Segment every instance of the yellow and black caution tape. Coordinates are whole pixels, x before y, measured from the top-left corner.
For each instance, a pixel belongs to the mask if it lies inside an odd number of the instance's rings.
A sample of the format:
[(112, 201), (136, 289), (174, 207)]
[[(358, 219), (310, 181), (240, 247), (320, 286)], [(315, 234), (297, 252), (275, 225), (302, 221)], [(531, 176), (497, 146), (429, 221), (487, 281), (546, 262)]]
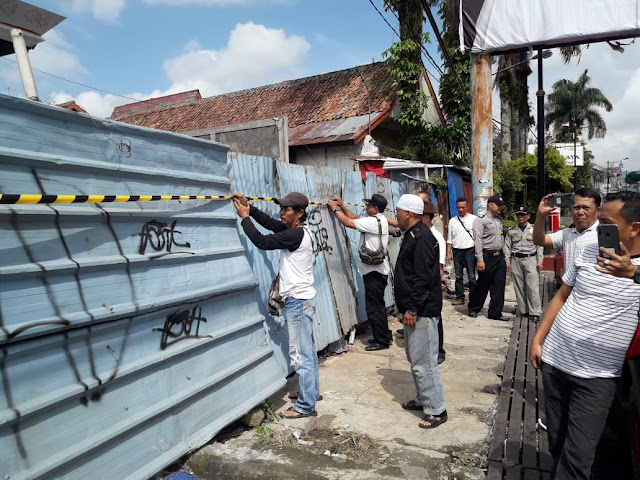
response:
[[(24, 205), (29, 204), (67, 204), (100, 203), (133, 202), (142, 201), (195, 200), (228, 200), (234, 198), (229, 195), (52, 195), (30, 194), (0, 194), (0, 204)], [(260, 201), (275, 201), (274, 197), (256, 197), (244, 197), (249, 200)], [(327, 205), (327, 202), (309, 202), (310, 205)], [(363, 207), (363, 205), (353, 203), (343, 202), (348, 205)]]

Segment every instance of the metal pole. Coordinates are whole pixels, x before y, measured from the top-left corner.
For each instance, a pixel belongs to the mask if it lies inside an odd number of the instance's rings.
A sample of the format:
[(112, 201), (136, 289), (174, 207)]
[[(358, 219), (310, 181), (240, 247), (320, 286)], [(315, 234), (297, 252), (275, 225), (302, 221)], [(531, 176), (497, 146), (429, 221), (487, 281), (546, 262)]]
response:
[(573, 180), (574, 192), (577, 188), (577, 151), (576, 147), (577, 137), (577, 126), (574, 120), (574, 153), (573, 157), (574, 163), (574, 167)]
[(610, 189), (610, 165), (609, 167), (610, 161), (607, 161), (607, 188), (606, 192), (608, 196)]
[(31, 65), (27, 50), (26, 43), (24, 39), (22, 30), (13, 27), (10, 32), (18, 66), (26, 96), (27, 98), (35, 101), (39, 101), (39, 98)]
[(544, 99), (545, 93), (543, 89), (543, 53), (542, 49), (538, 49), (538, 91), (536, 92), (537, 98), (537, 137), (538, 149), (537, 172), (538, 201), (546, 194), (545, 177), (545, 153), (544, 130)]
[(471, 146), (472, 168), (472, 185), (473, 207), (475, 213), (481, 215), (486, 213), (487, 200), (493, 193), (493, 153), (492, 130), (492, 81), (490, 55), (484, 54), (480, 55), (471, 55), (471, 91), (472, 95), (471, 106)]

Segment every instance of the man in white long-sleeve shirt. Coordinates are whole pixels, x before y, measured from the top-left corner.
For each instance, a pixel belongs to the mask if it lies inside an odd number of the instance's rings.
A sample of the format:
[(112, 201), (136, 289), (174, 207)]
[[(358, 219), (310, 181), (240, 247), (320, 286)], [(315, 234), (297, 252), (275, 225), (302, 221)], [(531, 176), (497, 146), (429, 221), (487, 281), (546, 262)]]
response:
[(451, 219), (448, 225), (447, 248), (446, 262), (449, 263), (453, 258), (456, 279), (455, 284), (455, 292), (456, 298), (452, 305), (464, 305), (465, 301), (464, 288), (464, 269), (466, 268), (467, 274), (469, 281), (469, 292), (473, 291), (476, 283), (476, 260), (474, 252), (473, 223), (477, 217), (469, 212), (469, 202), (465, 197), (461, 197), (456, 200), (456, 208), (458, 215)]

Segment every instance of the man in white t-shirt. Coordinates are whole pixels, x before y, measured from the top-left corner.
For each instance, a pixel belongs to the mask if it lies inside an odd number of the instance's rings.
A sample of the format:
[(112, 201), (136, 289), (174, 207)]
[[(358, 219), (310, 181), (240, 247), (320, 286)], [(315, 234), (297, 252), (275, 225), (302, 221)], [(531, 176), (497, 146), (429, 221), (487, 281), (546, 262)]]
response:
[(573, 263), (581, 244), (597, 241), (598, 212), (601, 200), (600, 196), (596, 191), (589, 188), (581, 188), (576, 191), (574, 203), (570, 208), (572, 218), (574, 226), (549, 234), (545, 234), (545, 225), (548, 214), (555, 208), (550, 201), (556, 194), (550, 194), (543, 197), (538, 207), (536, 219), (533, 229), (533, 244), (547, 248), (563, 248), (565, 270), (569, 268)]
[(361, 254), (358, 264), (359, 273), (363, 276), (365, 287), (365, 298), (367, 318), (371, 325), (373, 339), (365, 349), (367, 351), (375, 351), (389, 348), (392, 341), (392, 333), (388, 325), (384, 296), (390, 270), (387, 252), (389, 233), (389, 228), (387, 219), (383, 214), (388, 202), (382, 195), (375, 194), (369, 199), (364, 199), (367, 216), (360, 218), (347, 208), (340, 197), (336, 197), (328, 202), (328, 206), (335, 215), (338, 221), (346, 227), (355, 229), (361, 232), (359, 247), (359, 252), (364, 245), (369, 252), (382, 251), (384, 257), (379, 264), (366, 264)]
[[(542, 368), (550, 452), (554, 461), (555, 479), (589, 479), (597, 443), (604, 428), (626, 353), (636, 331), (640, 301), (640, 286), (631, 279), (613, 277), (598, 270), (609, 265), (607, 259), (596, 261), (599, 252), (597, 241), (579, 244), (574, 263), (568, 264), (561, 288), (549, 304), (531, 343), (529, 359), (534, 368)], [(600, 223), (618, 225), (620, 240), (628, 251), (634, 264), (640, 265), (640, 195), (634, 192), (622, 192), (609, 196), (600, 210)]]
[(455, 281), (455, 292), (456, 298), (452, 305), (464, 305), (465, 301), (464, 288), (464, 269), (466, 268), (467, 274), (469, 281), (469, 292), (473, 291), (476, 283), (476, 259), (474, 249), (473, 226), (474, 221), (477, 217), (469, 212), (469, 202), (467, 198), (463, 197), (459, 197), (456, 201), (456, 208), (458, 215), (451, 219), (448, 224), (447, 247), (446, 263), (454, 261)]

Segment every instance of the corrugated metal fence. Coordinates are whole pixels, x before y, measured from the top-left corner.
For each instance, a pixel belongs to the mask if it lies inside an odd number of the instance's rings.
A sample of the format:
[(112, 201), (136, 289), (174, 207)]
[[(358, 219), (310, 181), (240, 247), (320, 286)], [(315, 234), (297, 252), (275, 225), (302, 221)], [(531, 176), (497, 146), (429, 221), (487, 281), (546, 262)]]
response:
[[(235, 211), (229, 201), (178, 201), (85, 205), (0, 205), (0, 478), (144, 479), (212, 438), (217, 432), (283, 386), (284, 379), (265, 336), (254, 276), (237, 232)], [(0, 95), (0, 193), (98, 194), (229, 194), (225, 147), (207, 141), (105, 121), (50, 106)]]
[[(282, 387), (288, 367), (286, 328), (282, 319), (267, 315), (264, 299), (277, 269), (278, 253), (257, 251), (241, 231), (231, 202), (198, 200), (62, 205), (0, 205), (0, 478), (146, 478), (212, 438), (217, 432)], [(240, 155), (227, 160), (227, 147), (207, 141), (108, 121), (0, 94), (0, 193), (127, 195), (228, 195), (232, 189), (253, 196), (277, 196), (296, 190), (321, 203), (340, 193), (347, 202), (361, 203), (365, 193), (383, 193), (392, 209), (402, 188), (383, 179), (367, 178), (365, 191), (360, 173), (292, 165), (265, 158)], [(315, 275), (318, 298), (315, 333), (319, 349), (339, 339), (364, 318), (364, 285), (355, 265), (358, 232), (345, 230), (324, 206), (309, 208), (309, 224), (315, 240)], [(258, 207), (275, 216), (278, 210), (274, 203), (260, 201)], [(397, 243), (389, 248), (395, 261)], [(388, 289), (387, 304), (394, 302)]]

